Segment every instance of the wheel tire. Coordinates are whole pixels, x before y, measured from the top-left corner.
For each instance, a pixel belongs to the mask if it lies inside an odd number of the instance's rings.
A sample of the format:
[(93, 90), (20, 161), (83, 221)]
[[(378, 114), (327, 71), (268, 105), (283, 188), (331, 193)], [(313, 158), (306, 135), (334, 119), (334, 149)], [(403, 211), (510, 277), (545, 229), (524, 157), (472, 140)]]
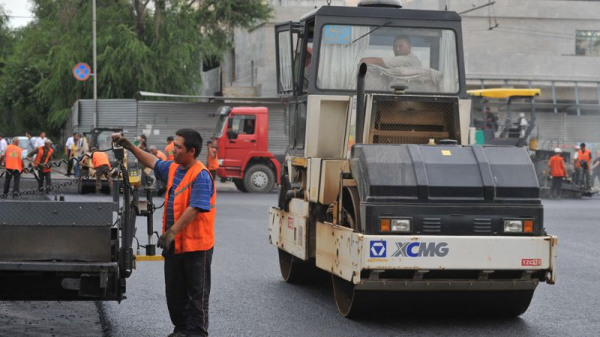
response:
[(245, 171), (243, 181), (245, 189), (251, 193), (266, 193), (270, 192), (273, 188), (275, 184), (275, 176), (271, 168), (263, 164), (255, 164)]
[(344, 317), (350, 319), (355, 318), (359, 318), (365, 315), (366, 309), (369, 305), (364, 298), (364, 294), (354, 289), (354, 284), (335, 275), (331, 275), (334, 293), (334, 297), (339, 314)]
[(246, 193), (248, 192), (245, 187), (242, 179), (233, 179), (233, 182), (237, 189), (241, 192)]

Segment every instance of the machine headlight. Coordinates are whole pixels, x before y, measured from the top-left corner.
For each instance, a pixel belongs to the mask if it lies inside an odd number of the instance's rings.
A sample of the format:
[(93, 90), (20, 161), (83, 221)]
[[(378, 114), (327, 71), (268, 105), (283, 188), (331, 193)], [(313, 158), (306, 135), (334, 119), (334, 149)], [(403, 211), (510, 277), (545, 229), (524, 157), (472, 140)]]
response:
[(523, 221), (521, 220), (504, 220), (504, 232), (507, 233), (522, 233), (523, 231)]
[(409, 219), (392, 219), (391, 222), (391, 231), (396, 232), (410, 232), (411, 230), (411, 220)]
[(380, 232), (399, 232), (404, 233), (411, 232), (411, 219), (398, 219), (382, 218), (378, 221), (380, 221)]
[(221, 166), (223, 165), (223, 159), (218, 159), (218, 163), (220, 167)]

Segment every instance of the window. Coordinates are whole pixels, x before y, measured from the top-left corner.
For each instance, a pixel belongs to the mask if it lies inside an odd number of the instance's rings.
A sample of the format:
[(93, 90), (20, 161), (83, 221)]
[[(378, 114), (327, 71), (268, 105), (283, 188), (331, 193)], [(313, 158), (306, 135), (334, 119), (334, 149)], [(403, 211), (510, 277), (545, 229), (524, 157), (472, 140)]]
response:
[(247, 135), (251, 135), (255, 133), (255, 116), (245, 115), (235, 115), (232, 123), (231, 130), (236, 134), (241, 135), (245, 134)]
[(600, 56), (600, 31), (576, 30), (576, 55), (585, 56)]
[(394, 85), (406, 85), (409, 92), (448, 93), (459, 93), (459, 83), (458, 62), (455, 33), (451, 30), (445, 29), (336, 25), (324, 25), (322, 34), (317, 81), (317, 86), (322, 89), (345, 90), (356, 90), (356, 82), (358, 66), (362, 62), (369, 64), (366, 79), (366, 89), (370, 91), (382, 91), (389, 92)]

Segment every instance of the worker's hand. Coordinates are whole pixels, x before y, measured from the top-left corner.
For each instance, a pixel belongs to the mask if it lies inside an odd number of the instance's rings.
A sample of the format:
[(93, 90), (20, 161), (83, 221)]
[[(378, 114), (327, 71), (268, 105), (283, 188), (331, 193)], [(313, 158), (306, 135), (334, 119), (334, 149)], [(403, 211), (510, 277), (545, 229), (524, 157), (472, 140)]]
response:
[(112, 142), (126, 149), (131, 149), (133, 146), (133, 144), (127, 139), (119, 133), (113, 133), (111, 136)]
[(176, 233), (175, 232), (171, 230), (167, 230), (166, 232), (161, 235), (158, 241), (157, 246), (165, 250), (168, 250), (176, 235)]

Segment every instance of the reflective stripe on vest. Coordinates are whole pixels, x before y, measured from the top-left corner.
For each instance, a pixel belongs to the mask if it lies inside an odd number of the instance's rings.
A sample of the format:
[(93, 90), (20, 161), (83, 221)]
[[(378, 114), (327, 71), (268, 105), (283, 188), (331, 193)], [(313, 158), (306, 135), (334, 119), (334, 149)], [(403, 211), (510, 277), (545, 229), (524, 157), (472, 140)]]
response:
[(107, 165), (110, 169), (111, 167), (107, 153), (102, 152), (94, 152), (92, 156), (93, 166), (94, 168), (98, 168), (102, 165)]
[[(216, 212), (216, 188), (213, 180), (213, 194), (210, 200), (211, 208), (209, 212), (199, 212), (193, 221), (176, 235), (174, 242), (175, 246), (175, 253), (179, 254), (194, 251), (204, 251), (214, 247), (214, 223)], [(191, 197), (193, 184), (197, 176), (203, 171), (209, 171), (201, 162), (197, 161), (194, 165), (188, 169), (184, 177), (175, 191), (173, 205), (174, 223), (176, 223), (183, 213), (189, 206)], [(167, 188), (165, 195), (165, 204), (168, 205), (169, 195), (174, 180), (175, 174), (179, 165), (172, 162), (169, 169)], [(166, 229), (167, 215), (167, 209), (163, 214), (163, 233)]]
[[(36, 167), (41, 164), (40, 163), (41, 159), (43, 156), (45, 150), (44, 146), (38, 148), (38, 151), (35, 159), (34, 164)], [(51, 147), (47, 152), (44, 163), (42, 164), (47, 164), (51, 157), (53, 153), (53, 149)], [(42, 171), (44, 172), (42, 173), (47, 173), (53, 171), (49, 168), (44, 167)]]
[(18, 146), (12, 144), (7, 146), (5, 156), (5, 164), (6, 169), (18, 170), (22, 173), (23, 168), (22, 163), (22, 149)]

